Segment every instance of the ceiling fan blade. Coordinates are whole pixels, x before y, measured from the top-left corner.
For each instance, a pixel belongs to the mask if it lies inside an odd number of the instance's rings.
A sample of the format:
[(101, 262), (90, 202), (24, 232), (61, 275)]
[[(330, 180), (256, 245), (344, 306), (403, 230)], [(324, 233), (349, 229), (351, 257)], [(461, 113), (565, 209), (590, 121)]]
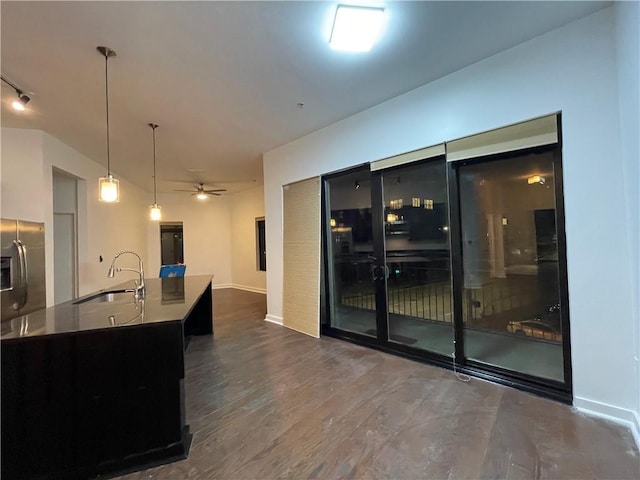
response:
[(190, 190), (179, 189), (175, 189), (172, 191), (181, 192), (193, 192), (193, 190), (189, 189)]
[(204, 190), (205, 193), (212, 193), (221, 192), (225, 192), (228, 190), (224, 189), (213, 189), (209, 190)]

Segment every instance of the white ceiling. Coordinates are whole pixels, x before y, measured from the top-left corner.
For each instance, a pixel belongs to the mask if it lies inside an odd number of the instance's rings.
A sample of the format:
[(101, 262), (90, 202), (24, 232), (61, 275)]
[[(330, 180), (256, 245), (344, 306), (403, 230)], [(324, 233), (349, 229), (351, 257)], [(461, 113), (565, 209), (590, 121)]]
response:
[(152, 190), (152, 135), (147, 123), (154, 122), (161, 126), (156, 130), (159, 190), (178, 188), (178, 182), (204, 182), (207, 187), (223, 186), (232, 191), (262, 183), (262, 153), (607, 6), (611, 2), (367, 2), (386, 6), (388, 23), (381, 41), (367, 54), (350, 54), (332, 51), (327, 43), (336, 2), (1, 2), (1, 74), (32, 94), (28, 111), (19, 115), (8, 106), (14, 98), (13, 90), (2, 85), (2, 126), (42, 129), (93, 159), (106, 165), (106, 142), (104, 84), (104, 58), (95, 50), (98, 45), (110, 46), (119, 55), (109, 61), (109, 73), (112, 171), (145, 189)]

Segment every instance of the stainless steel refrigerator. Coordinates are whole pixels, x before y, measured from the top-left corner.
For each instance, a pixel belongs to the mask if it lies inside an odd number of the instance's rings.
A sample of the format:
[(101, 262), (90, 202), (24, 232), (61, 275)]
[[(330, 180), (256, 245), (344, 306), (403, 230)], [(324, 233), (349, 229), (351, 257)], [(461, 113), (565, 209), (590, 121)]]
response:
[(45, 251), (44, 224), (10, 219), (1, 219), (0, 238), (0, 296), (1, 321), (4, 322), (16, 317), (27, 314), (46, 307), (45, 266)]

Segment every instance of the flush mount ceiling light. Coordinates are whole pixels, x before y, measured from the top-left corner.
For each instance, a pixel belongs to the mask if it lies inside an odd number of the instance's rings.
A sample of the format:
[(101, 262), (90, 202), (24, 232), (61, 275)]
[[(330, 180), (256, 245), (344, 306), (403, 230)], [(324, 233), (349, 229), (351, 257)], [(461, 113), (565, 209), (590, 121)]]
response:
[(99, 201), (109, 203), (115, 203), (119, 202), (119, 180), (114, 178), (110, 171), (110, 149), (109, 126), (109, 104), (108, 81), (108, 58), (116, 56), (116, 52), (108, 47), (98, 46), (97, 49), (105, 58), (105, 88), (106, 110), (106, 132), (107, 154), (107, 177), (99, 177)]
[(150, 207), (150, 219), (153, 221), (159, 221), (161, 218), (161, 207), (157, 203), (157, 192), (156, 169), (156, 154), (155, 133), (155, 129), (158, 128), (158, 124), (150, 123), (147, 125), (152, 128), (153, 136), (153, 171), (154, 193), (154, 203)]
[(21, 89), (11, 82), (4, 77), (0, 76), (1, 80), (14, 89), (18, 98), (12, 102), (12, 106), (15, 110), (20, 111), (24, 111), (27, 103), (30, 101), (30, 97), (24, 93), (22, 89)]
[(330, 40), (330, 46), (335, 50), (355, 52), (369, 52), (381, 33), (384, 23), (384, 8), (379, 8), (339, 5), (337, 8)]

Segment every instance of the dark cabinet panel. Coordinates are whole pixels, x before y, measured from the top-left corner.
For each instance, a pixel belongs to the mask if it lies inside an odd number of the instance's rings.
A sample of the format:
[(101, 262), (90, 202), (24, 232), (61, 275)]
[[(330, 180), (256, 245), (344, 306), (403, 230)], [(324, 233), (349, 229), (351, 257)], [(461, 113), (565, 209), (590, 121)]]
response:
[(145, 459), (144, 463), (161, 458), (167, 451), (172, 456), (186, 454), (187, 446), (183, 444), (188, 427), (184, 424), (182, 385), (184, 375), (181, 321), (144, 325), (64, 336), (51, 336), (29, 341), (2, 344), (2, 478), (67, 478), (71, 476), (90, 477), (136, 464), (136, 456)]

